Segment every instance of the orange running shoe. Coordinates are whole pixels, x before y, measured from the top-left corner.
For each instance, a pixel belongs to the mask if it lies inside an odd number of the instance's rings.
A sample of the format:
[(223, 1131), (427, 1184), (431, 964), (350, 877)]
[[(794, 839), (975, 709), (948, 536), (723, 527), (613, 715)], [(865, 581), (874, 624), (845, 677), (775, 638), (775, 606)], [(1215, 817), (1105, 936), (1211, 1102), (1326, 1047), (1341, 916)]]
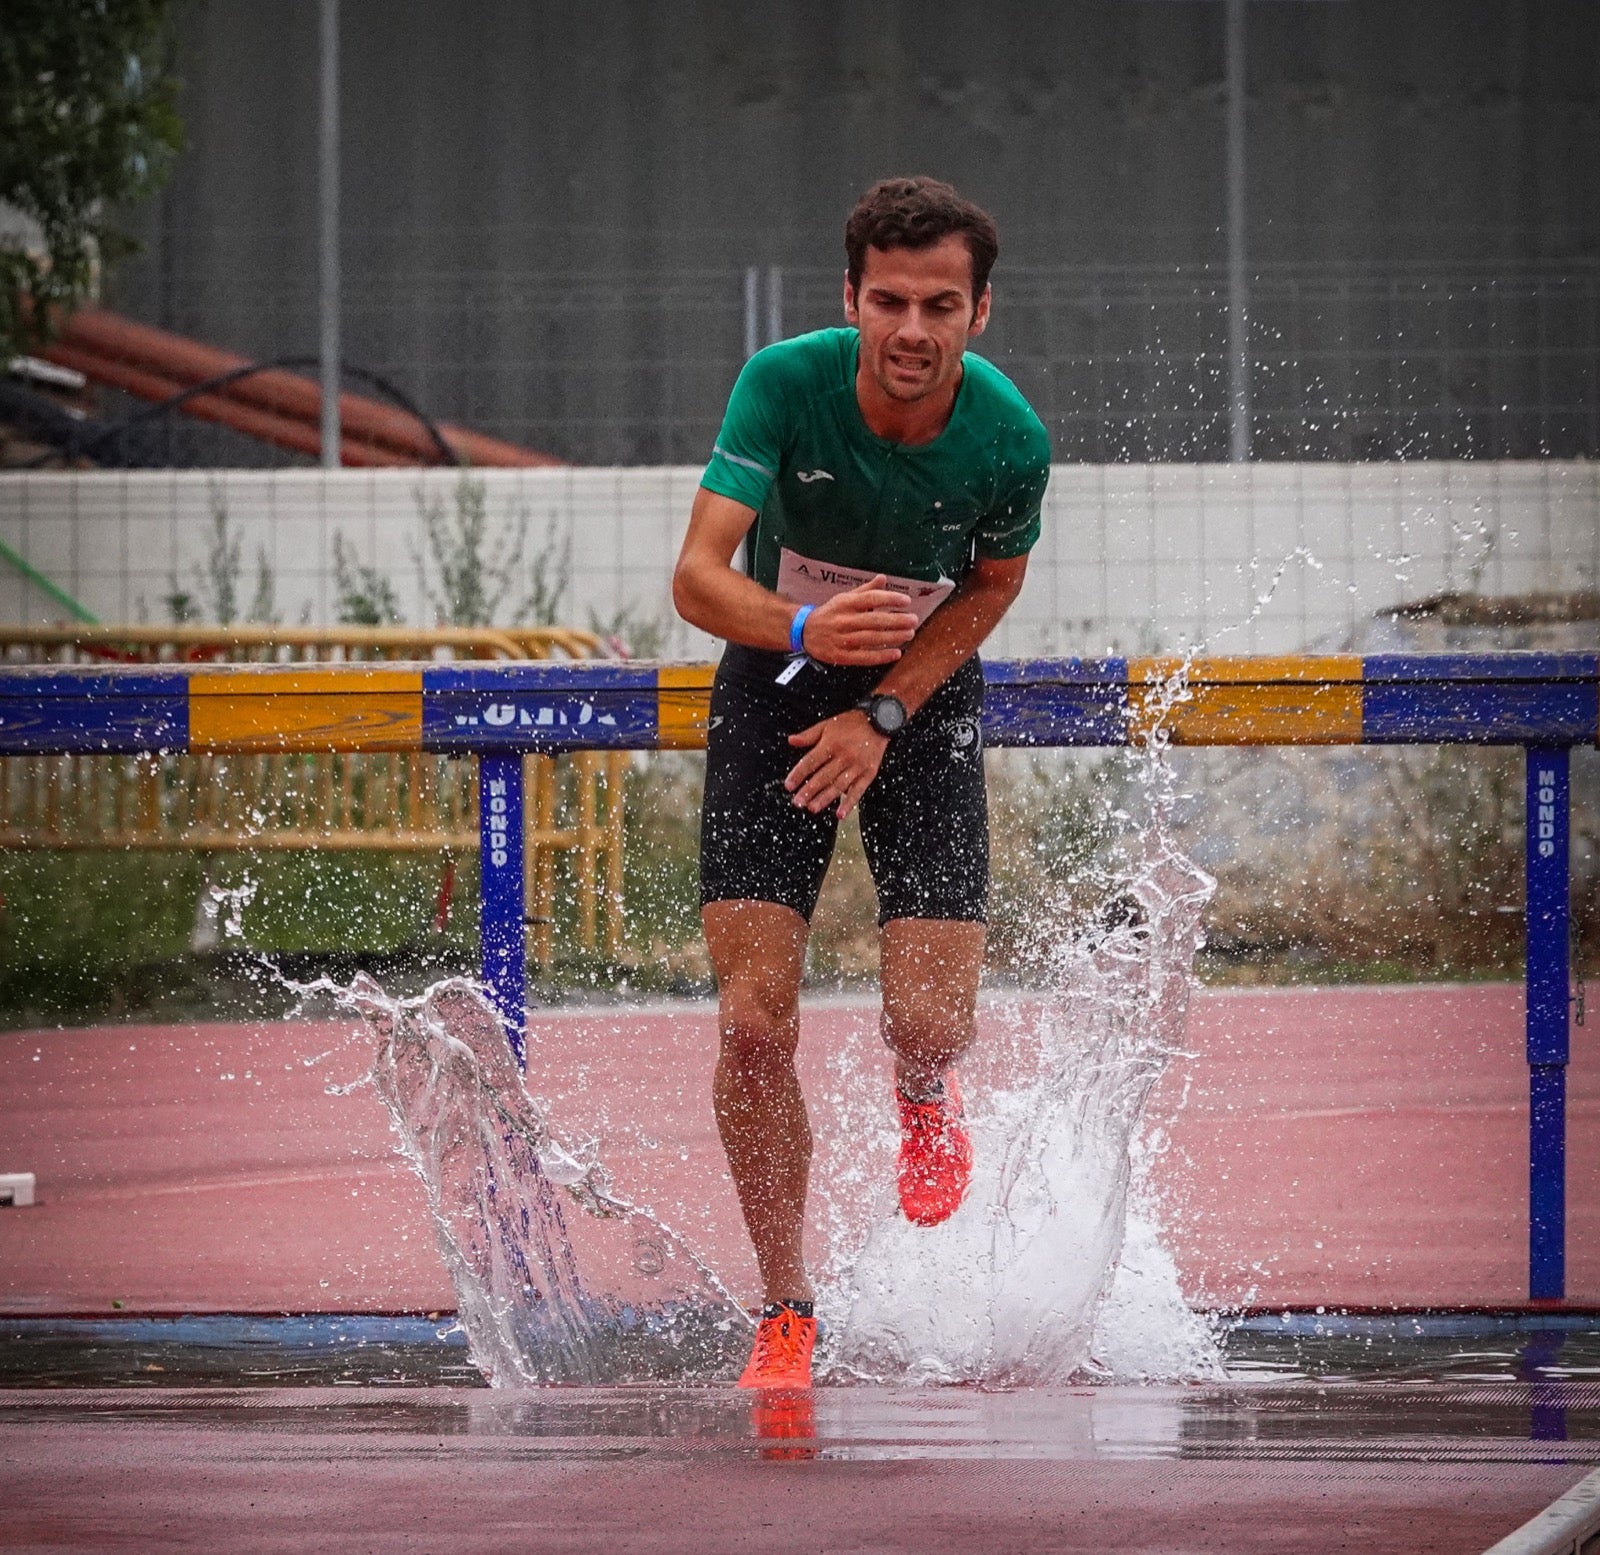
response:
[(970, 1186), (973, 1160), (971, 1140), (964, 1123), (961, 1096), (952, 1073), (943, 1077), (944, 1096), (927, 1103), (911, 1102), (896, 1088), (902, 1135), (897, 1175), (900, 1204), (908, 1220), (919, 1226), (932, 1227), (948, 1219), (961, 1204)]
[(816, 1317), (803, 1317), (783, 1303), (771, 1303), (762, 1310), (750, 1360), (737, 1384), (741, 1388), (805, 1389), (811, 1387), (811, 1360), (817, 1329)]

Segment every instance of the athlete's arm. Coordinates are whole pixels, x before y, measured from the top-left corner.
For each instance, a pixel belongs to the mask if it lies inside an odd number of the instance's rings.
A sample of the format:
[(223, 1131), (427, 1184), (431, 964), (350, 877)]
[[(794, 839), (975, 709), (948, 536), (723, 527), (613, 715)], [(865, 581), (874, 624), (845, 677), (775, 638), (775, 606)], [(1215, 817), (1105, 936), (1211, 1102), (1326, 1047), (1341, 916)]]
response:
[(878, 683), (877, 692), (896, 696), (914, 715), (935, 691), (982, 645), (1019, 594), (1024, 582), (1028, 558), (1027, 553), (1012, 558), (977, 558), (952, 595), (930, 616), (904, 654)]
[[(927, 619), (908, 648), (878, 684), (878, 692), (896, 696), (912, 715), (981, 645), (1018, 595), (1026, 575), (1027, 555), (1002, 559), (977, 558), (953, 594)], [(889, 740), (874, 730), (863, 712), (851, 709), (790, 736), (791, 745), (808, 748), (784, 781), (795, 802), (815, 813), (837, 803), (840, 819), (850, 813), (877, 775)]]
[[(697, 491), (686, 535), (673, 576), (673, 600), (680, 615), (691, 624), (725, 640), (772, 651), (788, 651), (796, 606), (734, 569), (732, 559), (758, 514), (748, 506), (701, 486)], [(886, 588), (881, 575), (816, 607), (803, 624), (804, 648), (810, 657), (827, 664), (872, 666), (894, 664), (916, 631), (916, 616), (904, 608), (904, 596)]]

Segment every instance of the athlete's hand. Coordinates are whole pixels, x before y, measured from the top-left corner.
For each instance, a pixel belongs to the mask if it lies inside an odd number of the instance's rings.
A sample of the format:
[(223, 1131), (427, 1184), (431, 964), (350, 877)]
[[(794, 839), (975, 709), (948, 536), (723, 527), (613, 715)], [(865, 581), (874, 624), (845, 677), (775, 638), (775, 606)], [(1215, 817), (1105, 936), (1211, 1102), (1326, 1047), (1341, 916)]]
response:
[(873, 729), (864, 712), (852, 708), (789, 736), (791, 746), (810, 747), (784, 779), (795, 804), (817, 813), (837, 803), (837, 815), (842, 820), (853, 810), (878, 773), (889, 739)]
[(803, 626), (803, 642), (808, 655), (819, 662), (836, 665), (884, 665), (896, 661), (917, 630), (917, 617), (907, 607), (905, 594), (887, 588), (884, 576), (879, 574), (855, 588), (839, 593), (814, 609)]

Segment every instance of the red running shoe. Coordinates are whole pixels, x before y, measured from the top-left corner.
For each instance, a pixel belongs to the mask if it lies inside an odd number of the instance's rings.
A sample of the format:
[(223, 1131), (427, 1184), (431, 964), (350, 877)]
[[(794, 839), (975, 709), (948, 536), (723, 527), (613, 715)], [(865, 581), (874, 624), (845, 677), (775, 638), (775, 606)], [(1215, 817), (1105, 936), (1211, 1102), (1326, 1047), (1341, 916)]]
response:
[(779, 1302), (773, 1315), (763, 1315), (759, 1322), (750, 1360), (737, 1384), (741, 1388), (805, 1389), (811, 1387), (811, 1363), (817, 1328), (816, 1317), (803, 1317)]
[(932, 1227), (948, 1219), (961, 1204), (970, 1186), (973, 1160), (971, 1140), (964, 1123), (961, 1096), (953, 1075), (947, 1072), (943, 1080), (944, 1096), (927, 1103), (911, 1102), (896, 1088), (902, 1135), (897, 1177), (900, 1202), (907, 1219), (918, 1226)]

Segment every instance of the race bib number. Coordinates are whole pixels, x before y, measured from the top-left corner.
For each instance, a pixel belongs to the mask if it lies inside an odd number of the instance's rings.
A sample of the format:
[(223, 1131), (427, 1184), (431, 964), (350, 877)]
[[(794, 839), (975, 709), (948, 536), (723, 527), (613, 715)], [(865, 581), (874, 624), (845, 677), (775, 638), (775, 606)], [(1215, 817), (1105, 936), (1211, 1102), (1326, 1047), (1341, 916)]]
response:
[[(781, 551), (776, 593), (795, 604), (820, 605), (840, 593), (861, 586), (877, 574), (871, 572), (813, 560), (784, 547)], [(933, 582), (886, 575), (885, 586), (906, 596), (907, 608), (916, 615), (919, 627), (956, 588), (955, 581), (945, 578)]]

